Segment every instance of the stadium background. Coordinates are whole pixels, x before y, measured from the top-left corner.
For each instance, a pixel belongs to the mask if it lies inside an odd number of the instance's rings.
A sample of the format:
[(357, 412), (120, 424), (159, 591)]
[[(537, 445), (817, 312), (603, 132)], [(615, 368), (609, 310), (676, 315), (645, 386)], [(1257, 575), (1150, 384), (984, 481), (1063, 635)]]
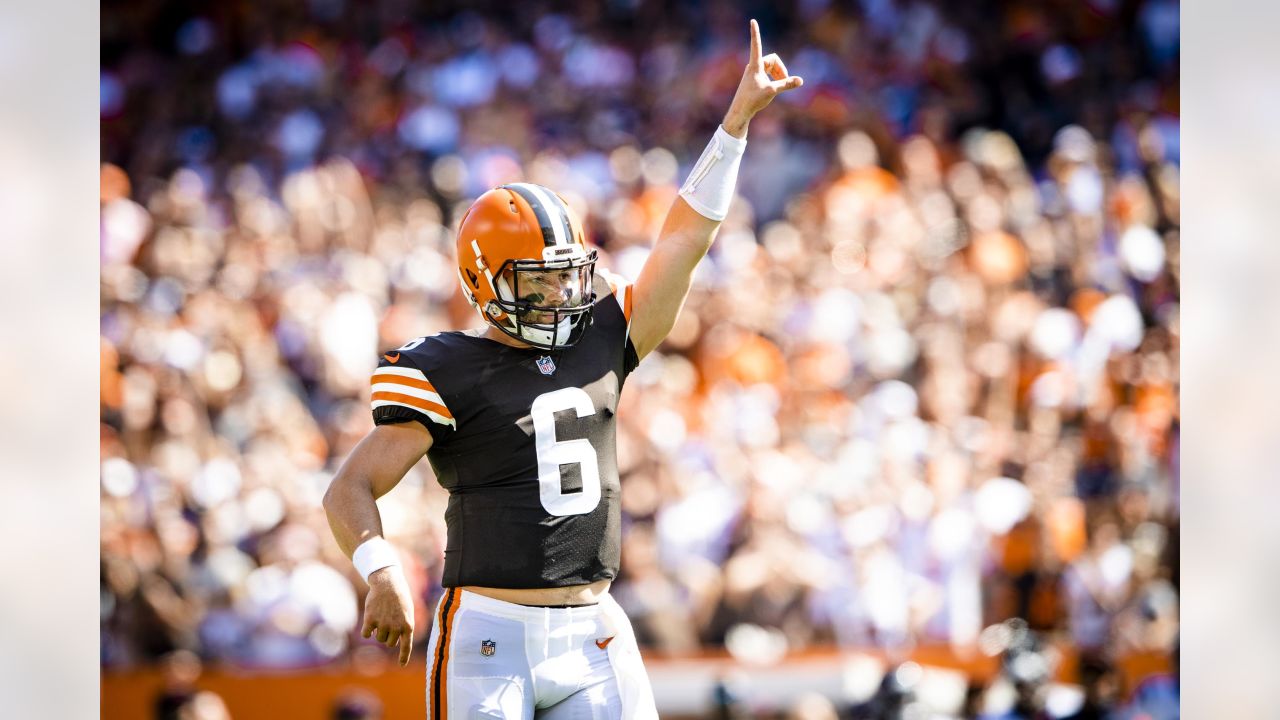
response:
[[(559, 189), (580, 212), (608, 267), (634, 278), (677, 185), (727, 107), (745, 56), (745, 18), (760, 19), (766, 45), (807, 82), (754, 121), (736, 201), (672, 336), (629, 381), (618, 426), (626, 521), (623, 574), (614, 589), (648, 648), (660, 700), (676, 715), (894, 717), (919, 704), (962, 717), (1016, 702), (1057, 715), (1083, 696), (1124, 716), (1166, 717), (1177, 696), (1178, 570), (1178, 3), (1165, 0), (1068, 2), (654, 3), (478, 5), (313, 0), (307, 4), (111, 2), (102, 5), (102, 652), (104, 717), (219, 716), (322, 716), (332, 705), (381, 705), (385, 718), (422, 716), (420, 648), (405, 672), (355, 636), (362, 584), (332, 542), (318, 501), (335, 467), (371, 424), (365, 388), (377, 353), (417, 336), (477, 322), (455, 291), (451, 228), (472, 197), (495, 184), (521, 178)], [(438, 587), (443, 497), (424, 462), (381, 505), (389, 537), (410, 551), (422, 643)]]

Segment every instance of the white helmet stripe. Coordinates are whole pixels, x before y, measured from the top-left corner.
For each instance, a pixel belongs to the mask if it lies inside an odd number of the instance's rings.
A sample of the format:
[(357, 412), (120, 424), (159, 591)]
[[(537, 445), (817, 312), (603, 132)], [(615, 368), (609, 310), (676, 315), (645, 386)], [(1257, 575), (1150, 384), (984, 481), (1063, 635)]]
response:
[(550, 217), (554, 236), (555, 245), (571, 244), (573, 240), (570, 233), (568, 218), (562, 203), (556, 197), (541, 186), (528, 183), (518, 183), (522, 187), (532, 193), (538, 200)]
[(499, 296), (498, 288), (494, 281), (494, 277), (492, 271), (487, 262), (482, 262), (483, 256), (477, 240), (473, 239), (471, 242), (473, 250), (477, 258), (476, 262), (477, 266), (481, 269), (495, 296)]

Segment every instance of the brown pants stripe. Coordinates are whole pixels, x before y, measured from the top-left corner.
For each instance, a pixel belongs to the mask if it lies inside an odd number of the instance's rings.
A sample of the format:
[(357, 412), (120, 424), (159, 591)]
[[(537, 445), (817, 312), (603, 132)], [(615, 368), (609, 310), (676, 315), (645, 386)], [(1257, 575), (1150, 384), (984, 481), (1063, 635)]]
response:
[(435, 649), (436, 656), (430, 684), (432, 701), (429, 710), (430, 720), (447, 720), (447, 665), (449, 657), (448, 651), (453, 621), (457, 611), (459, 590), (450, 587), (441, 603), (436, 621), (439, 629), (437, 645)]

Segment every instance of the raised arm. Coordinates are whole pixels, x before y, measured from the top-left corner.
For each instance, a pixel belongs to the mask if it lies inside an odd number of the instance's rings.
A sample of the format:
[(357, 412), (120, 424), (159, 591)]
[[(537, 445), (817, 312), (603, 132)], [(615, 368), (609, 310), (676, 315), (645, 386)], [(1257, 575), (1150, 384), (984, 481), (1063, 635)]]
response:
[(668, 213), (657, 241), (636, 282), (630, 336), (641, 359), (658, 346), (672, 329), (688, 293), (694, 268), (707, 252), (721, 223), (725, 217), (733, 194), (738, 167), (745, 145), (750, 120), (779, 94), (801, 86), (803, 79), (789, 75), (781, 59), (773, 53), (763, 57), (758, 24), (750, 20), (750, 55), (741, 81), (722, 124), (690, 174)]

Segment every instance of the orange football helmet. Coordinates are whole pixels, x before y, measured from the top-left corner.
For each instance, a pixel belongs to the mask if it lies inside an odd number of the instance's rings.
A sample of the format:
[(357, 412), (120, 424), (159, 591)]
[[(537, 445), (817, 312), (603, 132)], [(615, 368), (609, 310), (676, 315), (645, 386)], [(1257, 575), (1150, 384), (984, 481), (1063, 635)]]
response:
[(574, 345), (589, 325), (595, 300), (593, 285), (597, 250), (587, 248), (581, 223), (560, 196), (545, 187), (529, 183), (513, 183), (487, 191), (474, 202), (461, 221), (457, 237), (458, 276), (465, 296), (487, 322), (511, 337), (538, 348), (553, 350)]

